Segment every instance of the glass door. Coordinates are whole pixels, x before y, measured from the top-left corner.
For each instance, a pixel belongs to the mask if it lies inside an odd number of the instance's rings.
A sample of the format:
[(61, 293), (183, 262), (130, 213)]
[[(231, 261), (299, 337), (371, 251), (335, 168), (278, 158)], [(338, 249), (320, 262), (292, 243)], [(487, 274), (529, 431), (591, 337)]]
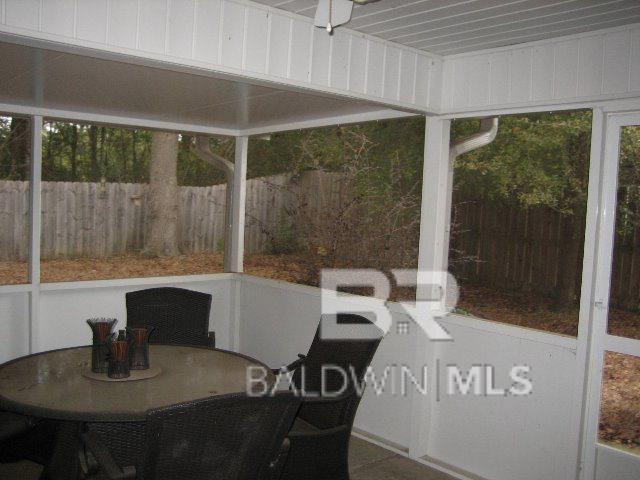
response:
[(591, 309), (591, 333), (589, 343), (589, 362), (587, 412), (585, 419), (585, 436), (582, 476), (582, 480), (630, 480), (640, 478), (640, 114), (614, 114), (605, 119), (604, 154), (600, 179), (593, 301)]

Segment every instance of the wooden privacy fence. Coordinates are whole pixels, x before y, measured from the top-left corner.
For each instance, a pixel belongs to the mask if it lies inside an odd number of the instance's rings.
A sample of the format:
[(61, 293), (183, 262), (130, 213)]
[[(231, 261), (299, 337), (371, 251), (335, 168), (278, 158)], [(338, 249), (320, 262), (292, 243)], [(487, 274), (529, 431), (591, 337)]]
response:
[[(451, 240), (452, 255), (459, 260), (453, 263), (452, 270), (461, 280), (495, 288), (538, 293), (549, 296), (557, 296), (565, 282), (574, 298), (579, 299), (583, 256), (585, 219), (583, 215), (569, 217), (549, 208), (535, 208), (525, 209), (516, 205), (507, 205), (496, 202), (469, 201), (458, 197), (455, 201)], [(634, 310), (640, 308), (640, 227), (625, 234), (616, 233), (613, 266), (611, 298), (613, 306)]]
[[(41, 250), (43, 258), (70, 257), (103, 257), (140, 251), (144, 245), (144, 235), (146, 184), (61, 182), (42, 182), (42, 231)], [(291, 222), (296, 209), (304, 202), (321, 209), (329, 196), (335, 204), (336, 196), (331, 193), (335, 189), (337, 174), (313, 171), (294, 177), (290, 173), (247, 180), (245, 247), (247, 254), (267, 251), (271, 233), (284, 221)], [(181, 252), (223, 251), (226, 184), (208, 187), (180, 187), (178, 209), (178, 239)], [(0, 181), (0, 260), (26, 260), (28, 256), (29, 232), (29, 183), (20, 181)], [(307, 201), (302, 202), (299, 197), (304, 190)]]

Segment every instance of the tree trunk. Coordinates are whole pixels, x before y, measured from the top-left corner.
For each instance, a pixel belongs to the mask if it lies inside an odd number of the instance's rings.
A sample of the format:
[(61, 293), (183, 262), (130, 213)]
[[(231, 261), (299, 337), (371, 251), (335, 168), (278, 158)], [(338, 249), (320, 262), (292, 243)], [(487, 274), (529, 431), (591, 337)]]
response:
[(14, 180), (18, 180), (27, 178), (29, 158), (29, 139), (30, 127), (29, 120), (21, 118), (14, 117), (11, 119), (8, 146), (11, 160), (11, 164), (8, 178)]
[(78, 135), (78, 125), (72, 125), (71, 132), (70, 148), (71, 150), (70, 154), (71, 170), (71, 180), (76, 182), (78, 177), (77, 166), (77, 157)]
[(144, 254), (151, 256), (172, 256), (178, 254), (177, 237), (177, 203), (178, 199), (177, 170), (178, 136), (172, 133), (154, 132), (152, 138), (148, 192), (146, 204), (145, 229), (145, 245)]
[(100, 178), (100, 171), (98, 161), (98, 127), (94, 126), (90, 126), (89, 129), (90, 156), (91, 181), (98, 181)]

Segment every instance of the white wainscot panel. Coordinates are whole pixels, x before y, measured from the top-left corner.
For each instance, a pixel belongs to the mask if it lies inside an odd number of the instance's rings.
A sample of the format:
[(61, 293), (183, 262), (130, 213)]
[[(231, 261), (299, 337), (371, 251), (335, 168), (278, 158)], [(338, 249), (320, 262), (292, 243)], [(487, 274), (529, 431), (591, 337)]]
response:
[(25, 293), (0, 294), (0, 364), (28, 353), (29, 317), (29, 294)]
[[(551, 104), (562, 104), (574, 101), (592, 101), (633, 97), (640, 93), (640, 26), (632, 25), (509, 47), (504, 47), (483, 52), (455, 55), (445, 58), (443, 99), (445, 111), (475, 111), (481, 107), (498, 108), (516, 104), (536, 106)], [(485, 62), (490, 63), (490, 69), (484, 67)]]
[(606, 446), (600, 445), (597, 447), (596, 480), (637, 480), (640, 476), (640, 456), (634, 453), (620, 450)]
[(97, 317), (118, 318), (117, 328), (124, 328), (126, 324), (126, 313), (125, 294), (130, 291), (167, 286), (189, 289), (213, 295), (209, 329), (215, 331), (217, 344), (221, 348), (228, 348), (230, 344), (230, 299), (231, 279), (171, 283), (127, 286), (54, 290), (41, 292), (40, 320), (34, 327), (35, 350), (39, 351), (91, 344), (91, 331), (86, 323), (86, 319)]
[[(575, 351), (560, 345), (518, 338), (516, 329), (502, 333), (479, 329), (476, 321), (468, 328), (459, 324), (468, 319), (458, 316), (455, 324), (444, 320), (443, 324), (455, 341), (438, 344), (436, 357), (440, 367), (438, 399), (432, 407), (428, 447), (430, 457), (485, 478), (497, 480), (538, 480), (542, 479), (569, 480), (574, 478), (577, 438), (572, 438), (575, 409), (576, 363)], [(530, 396), (487, 396), (486, 367), (492, 366), (495, 388), (507, 389), (514, 384), (510, 376), (511, 367), (520, 365), (528, 366), (531, 372), (525, 376), (531, 380), (533, 388)], [(481, 366), (483, 373), (480, 385), (480, 394), (461, 395), (456, 389), (454, 394), (449, 394), (447, 376), (448, 366), (456, 366), (465, 375), (473, 365)]]

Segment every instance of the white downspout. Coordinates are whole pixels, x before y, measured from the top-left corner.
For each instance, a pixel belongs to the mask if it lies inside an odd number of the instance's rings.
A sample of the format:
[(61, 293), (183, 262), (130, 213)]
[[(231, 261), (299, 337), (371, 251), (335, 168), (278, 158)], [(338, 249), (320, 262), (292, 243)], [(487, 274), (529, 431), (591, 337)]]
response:
[(481, 120), (481, 128), (480, 132), (450, 146), (450, 159), (453, 161), (456, 157), (491, 143), (496, 137), (498, 131), (499, 117), (495, 117), (491, 118), (486, 118)]

